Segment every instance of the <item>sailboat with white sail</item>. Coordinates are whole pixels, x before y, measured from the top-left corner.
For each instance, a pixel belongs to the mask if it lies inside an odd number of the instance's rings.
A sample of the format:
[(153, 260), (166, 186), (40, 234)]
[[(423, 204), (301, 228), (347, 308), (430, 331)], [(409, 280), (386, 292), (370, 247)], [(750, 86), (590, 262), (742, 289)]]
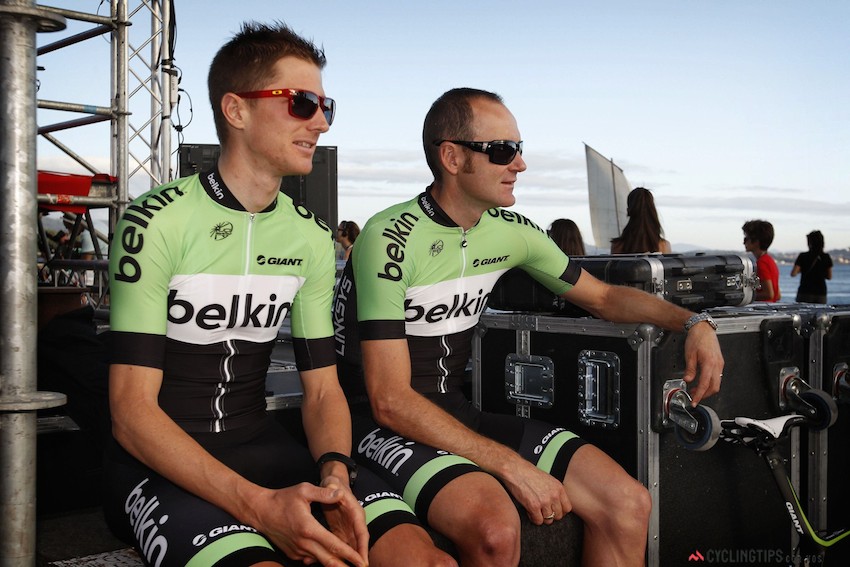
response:
[(621, 168), (616, 165), (612, 159), (607, 158), (585, 143), (588, 180), (589, 204), (594, 244), (601, 252), (610, 250), (611, 239), (618, 237), (627, 223), (627, 197), (631, 187)]

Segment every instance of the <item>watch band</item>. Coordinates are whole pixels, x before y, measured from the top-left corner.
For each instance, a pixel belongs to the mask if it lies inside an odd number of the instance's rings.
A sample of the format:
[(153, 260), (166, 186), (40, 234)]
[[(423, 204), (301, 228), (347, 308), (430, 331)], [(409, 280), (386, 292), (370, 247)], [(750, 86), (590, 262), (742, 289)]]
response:
[(687, 332), (696, 324), (702, 322), (707, 322), (716, 332), (717, 328), (717, 324), (709, 314), (705, 312), (701, 312), (693, 315), (685, 322), (684, 327), (684, 331)]
[(357, 476), (357, 464), (350, 456), (337, 452), (327, 452), (320, 456), (316, 463), (319, 470), (326, 463), (330, 461), (335, 461), (340, 462), (345, 465), (348, 470), (350, 485), (354, 486)]

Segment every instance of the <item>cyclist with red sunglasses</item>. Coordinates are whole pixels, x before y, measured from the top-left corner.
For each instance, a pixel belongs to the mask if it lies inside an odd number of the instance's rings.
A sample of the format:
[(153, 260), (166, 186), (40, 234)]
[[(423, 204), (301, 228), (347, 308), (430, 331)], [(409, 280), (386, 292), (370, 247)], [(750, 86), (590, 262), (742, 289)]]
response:
[[(106, 517), (116, 535), (134, 545), (147, 566), (296, 565), (416, 565), (397, 551), (402, 544), (419, 558), (450, 565), (454, 560), (436, 548), (403, 500), (369, 471), (358, 472), (351, 456), (350, 412), (337, 378), (330, 311), (335, 277), (332, 229), (279, 191), (282, 176), (309, 174), (317, 141), (334, 120), (335, 102), (323, 94), (321, 72), (326, 60), (323, 52), (282, 25), (248, 24), (216, 54), (209, 72), (210, 96), (222, 152), (214, 169), (168, 183), (132, 201), (118, 225), (110, 260), (112, 355), (109, 384), (114, 440), (106, 452)], [(307, 441), (306, 447), (266, 413), (265, 384), (271, 354), (281, 323), (290, 314), (295, 355), (303, 386), (302, 420)]]
[(512, 496), (535, 524), (551, 524), (573, 511), (584, 521), (583, 565), (636, 565), (643, 564), (651, 503), (647, 490), (606, 454), (560, 427), (515, 416), (489, 414), (475, 409), (462, 391), (463, 375), (470, 356), (473, 331), (497, 278), (512, 267), (521, 266), (552, 290), (599, 317), (620, 322), (648, 322), (674, 331), (687, 331), (685, 381), (699, 380), (692, 391), (695, 402), (719, 391), (723, 360), (711, 320), (635, 289), (604, 284), (570, 261), (534, 222), (505, 208), (515, 204), (513, 192), (518, 175), (526, 169), (517, 122), (497, 94), (473, 89), (454, 89), (436, 100), (425, 120), (422, 145), (435, 180), (422, 195), (377, 214), (365, 224), (337, 288), (334, 313), (341, 381), (352, 409), (355, 459), (390, 483), (426, 523), (455, 542), (464, 561), (477, 565), (516, 565), (520, 557), (520, 522)]

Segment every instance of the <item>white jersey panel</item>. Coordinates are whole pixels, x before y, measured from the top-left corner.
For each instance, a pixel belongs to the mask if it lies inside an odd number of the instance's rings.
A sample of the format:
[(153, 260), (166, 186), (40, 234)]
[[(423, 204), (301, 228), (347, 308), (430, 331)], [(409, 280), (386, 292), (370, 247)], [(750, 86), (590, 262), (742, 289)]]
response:
[(198, 344), (211, 344), (235, 339), (256, 342), (267, 342), (276, 338), (278, 328), (291, 309), (293, 299), (305, 281), (302, 276), (230, 275), (199, 274), (175, 276), (171, 279), (168, 303), (168, 337), (184, 342)]
[(406, 290), (405, 303), (405, 330), (408, 335), (428, 337), (448, 335), (466, 330), (476, 325), (497, 280), (507, 270), (499, 270), (475, 276), (464, 277), (426, 285), (410, 287)]

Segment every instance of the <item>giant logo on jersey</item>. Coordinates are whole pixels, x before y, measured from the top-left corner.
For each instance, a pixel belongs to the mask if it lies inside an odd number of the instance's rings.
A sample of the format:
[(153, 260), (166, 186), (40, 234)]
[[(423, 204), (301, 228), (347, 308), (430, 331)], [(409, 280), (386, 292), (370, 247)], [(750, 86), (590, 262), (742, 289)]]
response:
[(256, 259), (258, 265), (268, 265), (295, 266), (301, 266), (303, 262), (303, 258), (268, 257), (264, 255), (258, 255)]
[(168, 298), (168, 336), (176, 340), (197, 344), (210, 344), (230, 339), (237, 339), (261, 342), (272, 340), (277, 336), (277, 331), (291, 308), (293, 299), (303, 283), (304, 277), (288, 276), (246, 276), (199, 274), (184, 276), (177, 276), (171, 280)]
[(500, 263), (507, 261), (510, 255), (505, 255), (497, 257), (489, 258), (478, 258), (474, 259), (472, 263), (472, 267), (477, 268), (483, 266), (492, 265)]
[(408, 288), (406, 293), (405, 310), (406, 332), (414, 336), (440, 336), (460, 332), (476, 325), (481, 314), (485, 307), (490, 294), (497, 280), (507, 269), (502, 269), (479, 275), (450, 280), (435, 284)]

